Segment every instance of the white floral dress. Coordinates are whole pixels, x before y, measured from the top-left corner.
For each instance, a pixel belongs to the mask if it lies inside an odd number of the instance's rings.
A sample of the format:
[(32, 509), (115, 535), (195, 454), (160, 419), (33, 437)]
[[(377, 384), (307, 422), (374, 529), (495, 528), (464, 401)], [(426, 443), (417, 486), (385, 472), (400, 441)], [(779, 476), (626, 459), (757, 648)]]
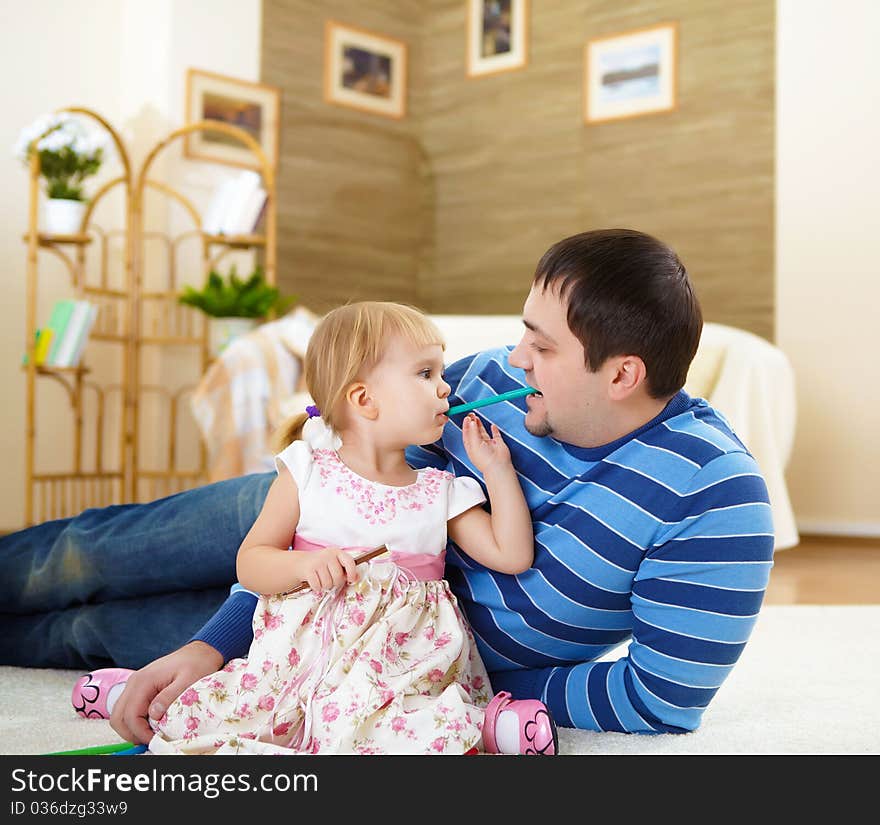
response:
[(419, 470), (417, 481), (403, 488), (384, 485), (359, 477), (344, 464), (334, 449), (297, 441), (275, 458), (289, 469), (299, 488), (301, 514), (293, 552), (329, 545), (342, 546), (356, 553), (385, 544), (391, 553), (359, 566), (359, 581), (320, 596), (307, 589), (291, 595), (260, 597), (254, 617), (254, 639), (247, 658), (232, 660), (220, 671), (201, 679), (184, 692), (157, 724), (149, 750), (154, 753), (460, 754), (480, 745), (483, 710), (492, 694), (488, 677), (468, 626), (443, 575), (447, 520), (486, 500), (476, 481), (434, 469)]

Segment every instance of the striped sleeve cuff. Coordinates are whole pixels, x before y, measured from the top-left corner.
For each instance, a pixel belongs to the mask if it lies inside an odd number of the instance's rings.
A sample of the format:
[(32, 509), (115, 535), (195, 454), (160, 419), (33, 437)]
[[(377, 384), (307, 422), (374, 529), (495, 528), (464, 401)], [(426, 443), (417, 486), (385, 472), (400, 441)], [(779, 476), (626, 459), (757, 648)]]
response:
[(505, 671), (489, 672), (491, 687), (495, 693), (504, 690), (510, 692), (514, 699), (543, 699), (543, 695), (548, 679), (552, 672), (553, 668), (543, 669), (525, 669)]
[(257, 600), (257, 596), (238, 585), (234, 585), (228, 598), (214, 615), (189, 641), (201, 641), (216, 649), (223, 657), (224, 663), (232, 659), (246, 656), (253, 638), (252, 622)]

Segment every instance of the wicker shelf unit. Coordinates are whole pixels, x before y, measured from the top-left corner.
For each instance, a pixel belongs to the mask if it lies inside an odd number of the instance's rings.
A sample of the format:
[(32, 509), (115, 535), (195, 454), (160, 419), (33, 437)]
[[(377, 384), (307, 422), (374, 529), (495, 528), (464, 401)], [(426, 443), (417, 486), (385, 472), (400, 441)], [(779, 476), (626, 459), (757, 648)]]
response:
[[(177, 427), (191, 414), (186, 400), (210, 363), (206, 317), (176, 300), (183, 285), (179, 262), (184, 244), (193, 243), (198, 250), (198, 274), (203, 277), (230, 251), (252, 250), (259, 258), (269, 284), (276, 283), (276, 198), (274, 170), (257, 142), (244, 130), (221, 122), (202, 121), (175, 130), (154, 145), (136, 171), (119, 133), (100, 115), (88, 109), (73, 107), (61, 110), (95, 120), (109, 135), (122, 166), (122, 174), (103, 184), (88, 203), (79, 232), (67, 235), (52, 235), (40, 230), (40, 170), (38, 153), (31, 154), (28, 229), (23, 238), (27, 248), (26, 343), (25, 524), (73, 515), (85, 508), (147, 500), (196, 486), (206, 481), (206, 449), (200, 443), (195, 460), (183, 456)], [(222, 236), (202, 233), (200, 212), (178, 187), (150, 176), (155, 160), (169, 145), (195, 131), (219, 132), (242, 143), (251, 151), (268, 197), (259, 235)], [(35, 365), (35, 332), (40, 325), (41, 301), (63, 297), (87, 300), (98, 305), (98, 314), (80, 363), (76, 368)], [(70, 461), (62, 467), (38, 453), (39, 446), (58, 434), (40, 433), (38, 424), (46, 418), (41, 388), (47, 379), (64, 387), (69, 413), (55, 415), (70, 420)], [(175, 204), (191, 226), (176, 233), (146, 228), (147, 194)], [(47, 285), (41, 282), (42, 256), (52, 255), (63, 261), (69, 294), (46, 296)], [(187, 380), (172, 384), (148, 379), (147, 372), (164, 362), (180, 367), (182, 347), (189, 352)], [(111, 196), (122, 192), (121, 228), (108, 230), (95, 221), (95, 210)], [(164, 247), (163, 266), (148, 265), (146, 247), (156, 242)], [(114, 242), (121, 255), (116, 274), (111, 273)], [(160, 403), (160, 413), (151, 417), (147, 412), (150, 403)], [(147, 288), (149, 280), (159, 279), (160, 288)]]

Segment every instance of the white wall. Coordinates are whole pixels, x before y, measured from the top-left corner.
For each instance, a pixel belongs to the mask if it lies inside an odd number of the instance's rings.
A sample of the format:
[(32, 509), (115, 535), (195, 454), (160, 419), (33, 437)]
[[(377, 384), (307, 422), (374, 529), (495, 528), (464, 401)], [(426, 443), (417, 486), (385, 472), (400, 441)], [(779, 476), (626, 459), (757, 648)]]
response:
[(793, 362), (797, 380), (798, 422), (793, 454), (787, 477), (800, 531), (880, 535), (880, 438), (877, 431), (880, 407), (880, 268), (877, 243), (880, 238), (880, 130), (880, 4), (874, 0), (779, 0), (777, 7), (777, 340)]
[[(90, 0), (90, 12), (86, 15), (79, 4), (44, 1), (18, 4), (13, 14), (8, 8), (0, 31), (0, 75), (3, 85), (4, 116), (0, 121), (0, 192), (0, 254), (4, 263), (1, 276), (4, 299), (0, 304), (0, 384), (5, 402), (0, 407), (0, 427), (3, 433), (3, 471), (0, 475), (0, 527), (15, 527), (23, 522), (24, 496), (25, 379), (19, 363), (25, 344), (25, 246), (21, 237), (27, 229), (28, 173), (10, 154), (21, 128), (31, 123), (37, 116), (64, 106), (81, 105), (101, 113), (111, 122), (117, 122), (122, 112), (117, 74), (121, 61), (120, 29), (123, 10), (117, 0)], [(57, 277), (62, 268), (50, 262), (53, 277)]]
[[(61, 0), (33, 0), (29, 3), (5, 3), (4, 25), (0, 28), (0, 74), (5, 117), (0, 120), (0, 209), (0, 254), (4, 263), (1, 275), (4, 297), (0, 304), (0, 381), (4, 403), (0, 405), (0, 431), (4, 432), (0, 481), (0, 530), (21, 526), (24, 516), (25, 379), (19, 363), (25, 346), (26, 248), (21, 238), (27, 227), (27, 173), (10, 155), (20, 130), (41, 114), (76, 104), (98, 112), (120, 132), (138, 168), (147, 145), (183, 123), (186, 68), (191, 66), (248, 80), (259, 80), (261, 0), (89, 0), (85, 5)], [(177, 174), (190, 188), (189, 195), (198, 201), (209, 196), (215, 171), (207, 164), (180, 161), (180, 146), (174, 145), (163, 159), (163, 173)], [(46, 272), (46, 283), (63, 285), (63, 269), (46, 255), (41, 257), (41, 275)], [(64, 434), (69, 426), (66, 408), (56, 416), (58, 434)], [(109, 163), (100, 176), (106, 180), (119, 170)]]

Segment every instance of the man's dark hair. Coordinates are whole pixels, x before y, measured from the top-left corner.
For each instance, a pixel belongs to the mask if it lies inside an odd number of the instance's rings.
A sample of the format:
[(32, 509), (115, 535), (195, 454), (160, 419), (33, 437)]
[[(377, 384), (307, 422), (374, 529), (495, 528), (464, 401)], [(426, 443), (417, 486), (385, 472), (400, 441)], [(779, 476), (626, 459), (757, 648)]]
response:
[(535, 268), (534, 284), (544, 291), (551, 285), (568, 304), (567, 325), (584, 347), (586, 367), (592, 371), (597, 371), (609, 357), (630, 354), (639, 356), (646, 364), (648, 393), (655, 398), (668, 398), (684, 386), (690, 364), (697, 350), (703, 325), (701, 309), (685, 268), (674, 251), (652, 236), (630, 229), (609, 229), (585, 232), (561, 240), (548, 249)]

